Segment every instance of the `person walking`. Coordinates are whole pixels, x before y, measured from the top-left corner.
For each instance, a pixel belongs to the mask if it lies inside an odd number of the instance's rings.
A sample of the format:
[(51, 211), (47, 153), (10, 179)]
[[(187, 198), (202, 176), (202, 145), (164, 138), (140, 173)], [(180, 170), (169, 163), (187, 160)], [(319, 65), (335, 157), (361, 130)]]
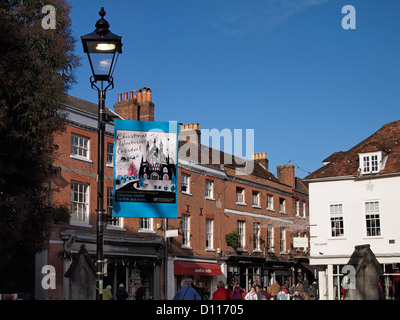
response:
[(276, 300), (278, 292), (280, 291), (280, 286), (278, 282), (276, 281), (268, 288), (270, 289), (270, 293), (274, 300)]
[(277, 296), (277, 300), (289, 300), (288, 297), (287, 292), (286, 294), (287, 289), (285, 292), (286, 287), (284, 286), (282, 286), (280, 291), (278, 292)]
[(256, 295), (255, 288), (253, 287), (251, 287), (249, 292), (246, 295), (244, 299), (247, 300), (258, 300), (257, 297), (257, 293)]
[(233, 295), (235, 300), (241, 300), (243, 299), (243, 295), (241, 295), (245, 292), (244, 289), (238, 284), (240, 283), (236, 283), (235, 287), (233, 291)]
[(113, 300), (112, 292), (111, 291), (112, 287), (110, 285), (106, 285), (108, 286), (103, 290), (103, 300)]
[(135, 295), (135, 300), (145, 300), (146, 289), (145, 288), (140, 281), (135, 283), (136, 290)]
[(192, 286), (193, 280), (189, 278), (182, 280), (181, 285), (181, 289), (177, 291), (177, 292), (174, 297), (173, 300), (201, 300), (201, 297), (197, 292)]
[(317, 300), (317, 291), (316, 287), (311, 284), (310, 284), (306, 291), (305, 295), (308, 299), (309, 300)]
[(223, 281), (219, 281), (217, 284), (217, 290), (213, 293), (212, 300), (233, 300), (235, 299), (231, 291), (225, 288), (225, 284)]
[(117, 288), (116, 296), (117, 300), (127, 300), (129, 295), (128, 294), (124, 287), (125, 286), (121, 283), (119, 286), (118, 290)]

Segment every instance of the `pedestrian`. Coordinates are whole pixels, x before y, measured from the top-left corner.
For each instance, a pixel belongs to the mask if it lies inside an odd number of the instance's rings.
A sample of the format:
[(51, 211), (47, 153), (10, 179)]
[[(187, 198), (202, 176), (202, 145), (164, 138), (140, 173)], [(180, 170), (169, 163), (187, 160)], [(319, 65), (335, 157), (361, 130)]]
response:
[(136, 290), (135, 295), (135, 300), (145, 300), (146, 289), (145, 288), (140, 281), (139, 281), (135, 283)]
[(103, 300), (113, 300), (112, 292), (111, 291), (112, 288), (109, 284), (103, 291)]
[(225, 283), (222, 281), (218, 281), (217, 286), (217, 290), (213, 293), (212, 300), (233, 300), (235, 299), (231, 291), (225, 288)]
[(190, 278), (186, 278), (188, 279), (183, 279), (181, 282), (181, 289), (177, 291), (177, 292), (174, 297), (173, 300), (201, 300), (200, 296), (197, 292), (192, 286), (193, 280)]
[(128, 298), (128, 294), (124, 287), (125, 286), (121, 283), (119, 286), (118, 290), (117, 288), (116, 296), (117, 300), (127, 300)]
[(255, 288), (253, 287), (251, 287), (249, 292), (246, 294), (245, 299), (246, 300), (258, 300), (257, 297), (257, 293), (256, 295)]
[(295, 287), (295, 291), (298, 291), (299, 294), (303, 294), (304, 292), (304, 288), (301, 281), (299, 280), (298, 279), (297, 284)]
[(311, 284), (310, 284), (308, 289), (306, 291), (305, 297), (309, 298), (307, 299), (310, 300), (317, 300), (317, 292), (316, 287)]
[(271, 292), (269, 292), (274, 299), (275, 300), (276, 300), (278, 292), (280, 291), (280, 286), (278, 282), (276, 281), (269, 287), (270, 291)]
[(236, 283), (235, 287), (233, 291), (233, 295), (235, 300), (242, 300), (243, 298), (242, 294), (245, 292), (243, 288), (238, 284), (240, 283)]
[(271, 296), (272, 297), (270, 293), (268, 291), (266, 287), (264, 286), (262, 291), (262, 295), (265, 297), (261, 300), (271, 300)]
[(257, 300), (262, 300), (263, 298), (262, 292), (260, 286), (257, 284), (255, 287), (255, 291), (257, 295)]
[(288, 297), (287, 293), (285, 291), (286, 287), (284, 286), (282, 286), (280, 291), (278, 292), (277, 296), (277, 300), (289, 300)]
[(297, 285), (295, 287), (295, 291), (299, 291), (298, 292), (302, 297), (303, 300), (304, 298), (304, 288), (302, 283), (299, 279), (297, 282)]
[(301, 294), (296, 290), (294, 293), (293, 298), (293, 300), (303, 300), (303, 298)]

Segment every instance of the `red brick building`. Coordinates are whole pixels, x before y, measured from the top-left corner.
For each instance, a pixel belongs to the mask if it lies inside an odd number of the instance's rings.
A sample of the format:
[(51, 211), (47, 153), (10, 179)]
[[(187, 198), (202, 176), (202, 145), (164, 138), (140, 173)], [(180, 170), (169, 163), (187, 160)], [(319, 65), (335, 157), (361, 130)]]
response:
[[(200, 129), (198, 124), (181, 125), (179, 164), (178, 219), (121, 218), (117, 221), (106, 224), (104, 232), (104, 256), (107, 260), (104, 286), (111, 284), (115, 293), (118, 283), (123, 283), (129, 292), (134, 282), (140, 279), (146, 288), (147, 299), (171, 299), (179, 287), (182, 278), (190, 276), (206, 295), (215, 291), (217, 280), (224, 280), (230, 287), (237, 281), (247, 289), (255, 282), (268, 287), (274, 280), (289, 284), (296, 278), (312, 280), (307, 264), (308, 234), (308, 190), (299, 178), (295, 177), (294, 165), (277, 166), (277, 178), (269, 172), (268, 161), (265, 153), (254, 154), (251, 171), (243, 174), (244, 167), (236, 162), (232, 156), (200, 145)], [(86, 288), (87, 292), (83, 294), (76, 279), (64, 276), (71, 266), (83, 244), (89, 255), (95, 257), (96, 250), (97, 138), (97, 105), (69, 96), (66, 108), (68, 115), (66, 131), (54, 138), (59, 148), (54, 165), (59, 167), (60, 173), (52, 182), (50, 197), (53, 204), (67, 205), (71, 212), (70, 223), (56, 222), (52, 225), (52, 230), (47, 250), (37, 255), (36, 263), (37, 275), (36, 296), (41, 299), (92, 299), (94, 288)], [(149, 87), (119, 95), (113, 111), (108, 110), (109, 115), (133, 120), (154, 121), (154, 105)], [(111, 120), (106, 127), (105, 208), (112, 213), (112, 167), (113, 125)], [(40, 286), (42, 265), (53, 265), (56, 270), (56, 288), (45, 290)], [(235, 243), (228, 245), (226, 238), (227, 233), (237, 237)], [(293, 241), (307, 239), (303, 247), (294, 246)], [(92, 277), (90, 266), (84, 268), (85, 277)], [(220, 162), (212, 161), (213, 152), (220, 155)], [(178, 235), (166, 238), (166, 230)]]

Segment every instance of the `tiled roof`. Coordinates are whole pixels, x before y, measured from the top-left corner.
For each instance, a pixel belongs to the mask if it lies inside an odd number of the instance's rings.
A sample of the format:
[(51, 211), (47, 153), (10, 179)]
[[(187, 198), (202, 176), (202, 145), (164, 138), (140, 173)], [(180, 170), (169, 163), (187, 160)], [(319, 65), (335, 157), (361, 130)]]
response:
[(382, 128), (349, 150), (344, 152), (336, 152), (324, 160), (327, 164), (306, 177), (305, 180), (315, 179), (344, 176), (356, 176), (360, 174), (359, 153), (364, 153), (380, 151), (384, 151), (388, 156), (384, 169), (380, 170), (378, 174), (393, 173), (400, 173), (400, 120), (383, 125)]
[[(68, 106), (76, 108), (93, 114), (98, 114), (98, 104), (93, 103), (85, 100), (68, 95), (66, 95), (65, 98), (64, 103)], [(106, 106), (106, 109), (107, 113), (112, 115), (115, 113), (111, 112)]]
[[(202, 146), (205, 147), (198, 151), (198, 163), (202, 163), (202, 152), (207, 150), (208, 154), (203, 154), (203, 158), (208, 160), (207, 166), (208, 165), (219, 168), (221, 164), (227, 167), (234, 168), (238, 168), (240, 169), (245, 167), (245, 164), (240, 164), (235, 162), (235, 158), (233, 155), (211, 148), (207, 148), (206, 146)], [(280, 182), (272, 173), (267, 170), (262, 166), (255, 161), (254, 162), (254, 166), (251, 174), (256, 176), (276, 182)], [(212, 156), (213, 150), (217, 155), (219, 152), (219, 164), (212, 164), (213, 159)], [(179, 149), (184, 145), (191, 142), (179, 141)], [(197, 147), (191, 146), (188, 150), (192, 149)], [(188, 153), (187, 155), (188, 159), (190, 156)], [(225, 164), (225, 155), (227, 161)]]

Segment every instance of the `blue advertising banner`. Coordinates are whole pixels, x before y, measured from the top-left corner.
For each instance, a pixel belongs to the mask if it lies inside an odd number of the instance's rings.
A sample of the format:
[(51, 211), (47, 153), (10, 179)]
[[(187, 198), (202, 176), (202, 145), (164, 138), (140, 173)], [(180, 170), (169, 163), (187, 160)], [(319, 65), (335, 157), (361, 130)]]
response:
[(178, 122), (160, 122), (125, 120), (114, 120), (114, 158), (113, 217), (165, 218), (177, 218), (178, 155)]

